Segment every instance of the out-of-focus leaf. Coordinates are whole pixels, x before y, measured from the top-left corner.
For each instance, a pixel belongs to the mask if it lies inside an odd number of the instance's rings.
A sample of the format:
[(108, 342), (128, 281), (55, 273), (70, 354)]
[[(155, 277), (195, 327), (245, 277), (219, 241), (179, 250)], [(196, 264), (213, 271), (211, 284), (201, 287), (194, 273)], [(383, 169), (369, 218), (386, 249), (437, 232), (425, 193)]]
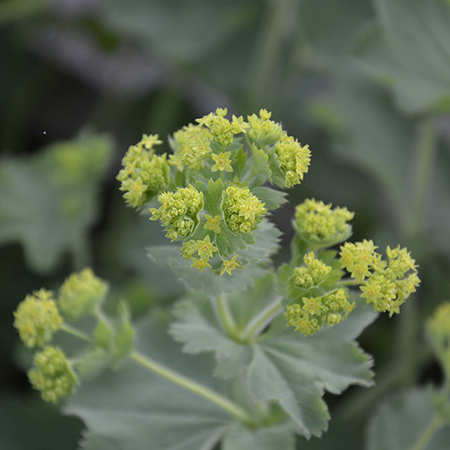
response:
[(393, 83), (395, 93), (399, 106), (407, 113), (420, 113), (438, 107), (448, 111), (450, 107), (450, 3), (440, 0), (423, 1), (419, 0), (375, 0), (378, 27), (365, 37), (360, 43), (357, 53), (360, 60), (379, 76), (389, 78)]
[(333, 81), (333, 92), (328, 100), (329, 113), (334, 115), (340, 124), (337, 128), (333, 125), (334, 132), (338, 128), (339, 134), (334, 144), (336, 151), (350, 163), (361, 167), (371, 172), (381, 184), (394, 201), (398, 214), (402, 216), (403, 208), (408, 207), (407, 201), (410, 197), (414, 158), (416, 130), (411, 122), (394, 109), (388, 93), (382, 86), (367, 77), (353, 64), (348, 63), (343, 66)]
[[(414, 450), (436, 418), (436, 412), (430, 397), (430, 393), (423, 390), (416, 390), (392, 398), (381, 405), (377, 410), (369, 425), (367, 450)], [(443, 425), (437, 429), (424, 446), (419, 447), (424, 450), (448, 450), (450, 435), (450, 425)]]
[(342, 64), (342, 57), (348, 55), (353, 45), (355, 37), (360, 33), (360, 29), (372, 18), (373, 14), (370, 0), (319, 0), (303, 0), (300, 5), (300, 22), (299, 31), (302, 37), (302, 42), (306, 44), (309, 51), (308, 56), (313, 64), (317, 64), (322, 69), (335, 71), (336, 63)]
[[(35, 157), (24, 159), (5, 158), (1, 161), (0, 172), (0, 243), (18, 241), (22, 243), (28, 263), (37, 271), (44, 272), (53, 269), (65, 251), (78, 252), (83, 246), (83, 240), (88, 228), (93, 222), (97, 213), (97, 184), (102, 176), (111, 146), (110, 140), (94, 137), (90, 138), (84, 137), (79, 141), (71, 145), (69, 160), (54, 161), (66, 148), (56, 151), (51, 147)], [(96, 160), (99, 154), (103, 154), (103, 166), (90, 175), (88, 181), (70, 162), (72, 155), (84, 153), (83, 158), (90, 158), (90, 154)], [(75, 179), (73, 183), (72, 172)]]
[(170, 0), (162, 2), (155, 0), (130, 0), (125, 3), (119, 0), (111, 0), (105, 6), (102, 16), (102, 20), (122, 34), (134, 38), (142, 48), (150, 49), (161, 56), (175, 61), (191, 64), (208, 54), (233, 32), (240, 13), (246, 7), (245, 2), (230, 1), (217, 3), (204, 0), (186, 2), (181, 0)]

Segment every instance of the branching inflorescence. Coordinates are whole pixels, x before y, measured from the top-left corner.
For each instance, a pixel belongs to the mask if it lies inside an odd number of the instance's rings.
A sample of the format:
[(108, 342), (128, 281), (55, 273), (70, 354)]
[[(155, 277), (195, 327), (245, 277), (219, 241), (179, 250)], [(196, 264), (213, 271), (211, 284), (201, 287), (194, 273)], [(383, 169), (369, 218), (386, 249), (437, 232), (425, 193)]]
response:
[[(272, 287), (276, 297), (246, 322), (238, 325), (228, 307), (226, 292), (234, 291), (233, 281), (224, 274), (235, 278), (237, 268), (259, 267), (257, 271), (248, 270), (250, 281), (242, 284), (245, 289), (264, 273), (273, 281), (274, 268), (267, 269), (267, 262), (274, 250), (257, 233), (263, 228), (274, 230), (265, 217), (285, 201), (283, 192), (264, 185), (269, 183), (283, 189), (299, 185), (310, 165), (310, 150), (285, 132), (280, 124), (271, 120), (271, 114), (265, 110), (249, 116), (246, 121), (241, 117), (226, 118), (226, 108), (217, 110), (178, 131), (168, 140), (174, 154), (156, 154), (155, 147), (163, 143), (157, 135), (144, 135), (139, 143), (130, 147), (123, 158), (123, 167), (117, 176), (126, 201), (132, 207), (151, 212), (150, 220), (161, 221), (168, 239), (179, 243), (180, 258), (190, 261), (184, 271), (200, 270), (198, 292), (204, 290), (202, 277), (221, 286), (213, 300), (218, 321), (229, 337), (242, 345), (256, 341), (284, 311), (287, 325), (307, 336), (341, 322), (355, 309), (359, 295), (378, 312), (398, 313), (400, 307), (420, 283), (415, 262), (405, 248), (387, 248), (387, 260), (383, 258), (372, 241), (344, 243), (351, 236), (353, 212), (310, 198), (296, 207), (293, 225), (296, 235), (293, 241), (291, 261), (278, 268), (277, 281)], [(108, 293), (108, 285), (87, 268), (69, 277), (61, 287), (58, 296), (44, 289), (27, 296), (15, 311), (15, 326), (27, 347), (41, 347), (34, 360), (35, 367), (29, 372), (30, 381), (46, 401), (55, 402), (73, 392), (81, 374), (106, 367), (117, 368), (128, 357), (221, 405), (239, 419), (251, 420), (241, 407), (177, 375), (134, 351), (134, 330), (127, 307), (121, 302), (114, 317), (106, 315), (101, 308)], [(73, 359), (67, 358), (59, 347), (50, 345), (54, 335), (62, 330), (87, 342), (86, 350)], [(71, 324), (87, 316), (95, 319), (89, 332), (81, 331)], [(263, 255), (265, 267), (249, 250), (254, 245), (254, 255)], [(332, 249), (340, 244), (340, 250)]]
[[(153, 148), (161, 142), (158, 137), (144, 135), (142, 141), (129, 148), (123, 160), (123, 167), (118, 176), (125, 199), (131, 207), (144, 208), (156, 200), (158, 207), (150, 206), (151, 220), (160, 220), (170, 240), (183, 242), (182, 253), (184, 259), (191, 259), (192, 265), (202, 271), (206, 268), (211, 268), (219, 274), (229, 273), (246, 262), (239, 259), (238, 250), (254, 242), (253, 234), (269, 210), (279, 206), (277, 202), (269, 208), (266, 200), (268, 189), (261, 189), (258, 193), (254, 190), (268, 181), (282, 188), (290, 187), (300, 183), (310, 164), (310, 149), (285, 133), (280, 124), (270, 120), (271, 114), (265, 110), (249, 116), (247, 122), (241, 117), (233, 116), (231, 120), (226, 118), (227, 110), (218, 108), (217, 111), (197, 120), (197, 124), (191, 124), (174, 133), (169, 142), (174, 154), (157, 156)], [(207, 241), (208, 251), (200, 251)]]

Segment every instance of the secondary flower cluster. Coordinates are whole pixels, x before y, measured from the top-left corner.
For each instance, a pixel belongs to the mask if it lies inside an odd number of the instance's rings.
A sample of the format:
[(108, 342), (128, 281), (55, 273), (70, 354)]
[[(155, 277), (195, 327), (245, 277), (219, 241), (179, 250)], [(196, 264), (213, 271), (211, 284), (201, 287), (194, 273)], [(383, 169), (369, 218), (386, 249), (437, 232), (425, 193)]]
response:
[[(150, 206), (151, 220), (160, 220), (167, 232), (168, 239), (183, 241), (182, 254), (184, 259), (192, 259), (192, 265), (202, 271), (207, 267), (212, 268), (218, 273), (229, 273), (242, 264), (238, 259), (238, 251), (254, 241), (253, 235), (269, 209), (260, 194), (254, 190), (267, 181), (284, 188), (299, 184), (308, 170), (310, 159), (310, 149), (287, 135), (280, 124), (270, 120), (271, 113), (263, 109), (258, 114), (248, 115), (248, 122), (241, 117), (226, 118), (227, 110), (218, 108), (215, 113), (210, 113), (178, 131), (168, 140), (174, 154), (157, 156), (154, 152), (154, 145), (161, 143), (156, 135), (144, 136), (141, 142), (129, 148), (123, 160), (123, 167), (118, 176), (125, 199), (129, 205), (138, 208)], [(199, 252), (195, 248), (201, 248), (206, 237), (215, 249), (212, 254)], [(210, 259), (216, 256), (216, 264), (210, 265)], [(156, 207), (149, 204), (152, 199), (157, 202)], [(271, 204), (271, 209), (278, 207), (280, 203)]]
[(313, 199), (308, 199), (296, 207), (295, 214), (294, 227), (298, 234), (311, 248), (316, 249), (330, 247), (340, 242), (344, 241), (351, 235), (352, 227), (348, 222), (353, 219), (354, 213), (345, 208), (337, 207), (333, 209), (331, 204), (325, 204), (321, 201), (317, 201)]
[[(354, 215), (345, 208), (335, 208), (314, 200), (307, 200), (296, 208), (294, 227), (299, 236), (294, 246), (299, 255), (304, 255), (299, 266), (296, 258), (291, 265), (288, 287), (289, 299), (285, 313), (288, 325), (293, 326), (306, 335), (314, 334), (325, 324), (332, 326), (348, 316), (355, 306), (355, 302), (349, 302), (349, 286), (359, 286), (361, 292), (360, 296), (369, 302), (377, 312), (389, 312), (390, 316), (399, 312), (399, 308), (416, 289), (420, 282), (415, 262), (405, 248), (387, 248), (387, 260), (383, 260), (372, 241), (365, 240), (357, 243), (346, 243), (340, 247), (340, 254), (326, 249), (348, 238), (351, 233), (351, 226), (348, 222)], [(344, 278), (345, 274), (342, 269), (346, 269), (352, 279)]]
[(347, 243), (341, 247), (340, 260), (342, 265), (351, 275), (362, 291), (361, 297), (365, 298), (377, 312), (389, 312), (390, 316), (399, 312), (399, 308), (411, 294), (415, 292), (420, 282), (417, 272), (417, 267), (406, 248), (398, 247), (394, 249), (388, 247), (386, 252), (388, 257), (387, 261), (383, 260), (381, 255), (376, 252), (377, 247), (370, 241), (364, 240), (363, 242), (353, 243)]
[(14, 314), (15, 318), (14, 325), (18, 331), (21, 339), (27, 347), (44, 347), (34, 355), (34, 368), (27, 373), (33, 387), (40, 391), (43, 399), (55, 403), (62, 397), (70, 394), (78, 383), (77, 375), (74, 370), (74, 362), (67, 358), (61, 349), (47, 345), (53, 338), (54, 334), (60, 330), (68, 331), (65, 321), (77, 319), (85, 315), (93, 315), (97, 313), (98, 309), (106, 294), (108, 287), (104, 282), (95, 276), (91, 269), (87, 268), (79, 273), (72, 274), (62, 285), (56, 298), (52, 291), (42, 289), (27, 297), (19, 305)]
[(325, 324), (333, 326), (348, 316), (355, 306), (354, 302), (350, 303), (347, 289), (336, 287), (336, 281), (340, 278), (340, 273), (322, 261), (316, 258), (313, 251), (303, 257), (304, 265), (294, 268), (290, 281), (289, 292), (291, 296), (291, 302), (287, 305), (285, 314), (288, 326), (293, 326), (303, 334), (308, 335), (314, 334)]
[(151, 220), (160, 220), (167, 231), (166, 237), (172, 240), (172, 241), (180, 237), (183, 238), (190, 234), (198, 223), (198, 215), (203, 206), (203, 197), (202, 193), (197, 191), (194, 187), (190, 186), (186, 188), (179, 188), (174, 192), (164, 192), (159, 195), (157, 199), (161, 205), (159, 209), (153, 208), (149, 208), (152, 215)]
[(124, 167), (119, 173), (117, 178), (121, 183), (120, 190), (125, 191), (124, 198), (132, 207), (140, 207), (146, 203), (153, 195), (163, 189), (169, 184), (170, 178), (170, 173), (165, 154), (161, 156), (155, 154), (154, 146), (163, 143), (159, 140), (158, 135), (144, 135), (141, 141), (136, 145), (130, 147), (122, 161)]

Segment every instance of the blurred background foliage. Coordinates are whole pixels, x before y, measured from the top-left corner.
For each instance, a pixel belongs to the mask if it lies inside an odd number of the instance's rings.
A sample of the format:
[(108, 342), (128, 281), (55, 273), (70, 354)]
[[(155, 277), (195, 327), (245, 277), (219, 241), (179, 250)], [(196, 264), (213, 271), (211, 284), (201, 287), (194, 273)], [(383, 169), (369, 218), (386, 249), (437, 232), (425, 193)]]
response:
[(219, 107), (227, 107), (230, 113), (243, 116), (267, 107), (290, 133), (312, 149), (312, 165), (304, 183), (289, 192), (290, 203), (271, 217), (285, 234), (276, 263), (283, 261), (292, 234), (291, 219), (294, 206), (308, 196), (355, 210), (354, 239), (371, 238), (381, 247), (407, 245), (420, 266), (421, 288), (397, 318), (381, 318), (362, 335), (361, 345), (375, 357), (376, 386), (371, 389), (353, 388), (340, 398), (328, 398), (332, 419), (329, 432), (320, 440), (299, 441), (298, 449), (363, 448), (364, 431), (376, 406), (394, 392), (440, 380), (441, 375), (423, 339), (423, 322), (440, 302), (450, 299), (450, 3), (444, 0), (226, 0), (3, 0), (0, 4), (0, 338), (0, 448), (5, 449), (75, 449), (84, 425), (79, 420), (59, 415), (56, 409), (42, 403), (29, 388), (24, 371), (29, 361), (12, 326), (12, 312), (27, 293), (42, 286), (56, 287), (73, 271), (88, 265), (111, 283), (115, 298), (127, 297), (136, 318), (152, 308), (167, 308), (181, 293), (181, 284), (147, 258), (145, 248), (164, 239), (158, 225), (124, 207), (115, 177), (125, 150), (145, 133), (158, 133), (165, 141), (168, 134)]

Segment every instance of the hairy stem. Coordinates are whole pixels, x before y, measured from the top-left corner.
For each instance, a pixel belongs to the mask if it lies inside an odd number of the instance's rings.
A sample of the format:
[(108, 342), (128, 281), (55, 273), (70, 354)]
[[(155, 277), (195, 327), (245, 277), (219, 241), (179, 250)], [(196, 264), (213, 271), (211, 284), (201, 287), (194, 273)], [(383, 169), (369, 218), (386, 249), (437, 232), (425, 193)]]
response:
[(229, 336), (234, 338), (236, 335), (236, 324), (229, 308), (228, 303), (223, 295), (221, 295), (216, 298), (214, 311), (216, 311), (216, 315), (223, 326), (225, 330)]
[(254, 421), (251, 415), (239, 405), (233, 402), (227, 398), (203, 385), (196, 382), (170, 369), (135, 351), (130, 355), (131, 359), (142, 365), (149, 370), (174, 383), (208, 400), (222, 408), (239, 420), (249, 426), (254, 426)]
[(80, 330), (65, 323), (63, 323), (60, 328), (61, 330), (66, 332), (85, 341), (89, 342), (93, 342), (92, 341), (89, 335)]
[(242, 334), (240, 338), (241, 342), (247, 342), (253, 339), (259, 335), (269, 323), (270, 323), (278, 316), (284, 311), (280, 304), (282, 298), (278, 297), (275, 301), (270, 304), (256, 315), (247, 325)]

